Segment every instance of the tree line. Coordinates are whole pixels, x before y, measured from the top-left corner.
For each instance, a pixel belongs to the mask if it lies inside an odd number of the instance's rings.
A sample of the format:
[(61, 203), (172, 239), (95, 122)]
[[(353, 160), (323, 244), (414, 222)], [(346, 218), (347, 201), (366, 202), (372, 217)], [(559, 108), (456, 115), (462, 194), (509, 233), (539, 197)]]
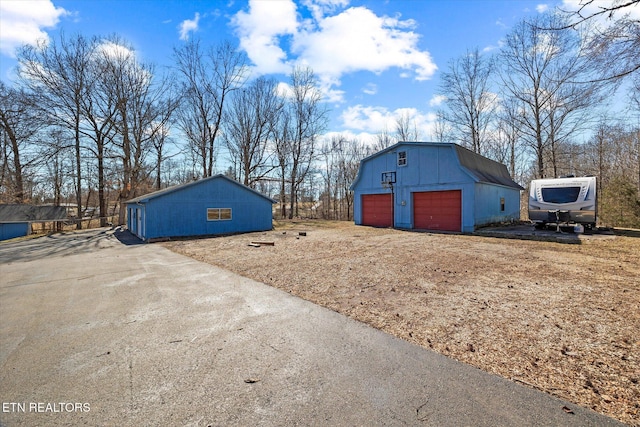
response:
[[(63, 34), (49, 43), (23, 46), (18, 53), (18, 78), (10, 86), (0, 81), (0, 202), (72, 204), (77, 207), (78, 218), (96, 207), (102, 225), (125, 222), (124, 201), (145, 193), (219, 173), (223, 173), (278, 200), (278, 214), (284, 218), (311, 216), (333, 219), (353, 219), (353, 195), (350, 189), (361, 159), (396, 142), (428, 140), (457, 143), (507, 165), (513, 177), (525, 186), (531, 178), (571, 174), (599, 176), (601, 220), (611, 225), (640, 226), (640, 25), (627, 11), (639, 2), (609, 8), (606, 25), (585, 26), (604, 12), (587, 15), (582, 10), (570, 14), (546, 13), (522, 21), (512, 28), (496, 55), (471, 49), (450, 62), (440, 77), (439, 91), (445, 100), (431, 130), (420, 129), (414, 118), (405, 114), (396, 117), (393, 130), (381, 129), (374, 143), (341, 136), (322, 137), (328, 130), (328, 112), (314, 71), (307, 67), (294, 68), (285, 83), (265, 76), (252, 77), (247, 57), (226, 41), (209, 47), (196, 39), (173, 49), (172, 65), (164, 70), (141, 60), (127, 41), (118, 36), (96, 37)], [(613, 117), (605, 112), (613, 101), (625, 107), (625, 116)], [(623, 99), (612, 100), (612, 93), (627, 94)]]
[[(540, 14), (516, 24), (507, 35), (500, 50), (494, 55), (483, 54), (477, 49), (470, 50), (450, 62), (440, 81), (440, 89), (446, 100), (438, 115), (435, 138), (441, 141), (455, 141), (478, 153), (507, 164), (512, 176), (524, 186), (533, 178), (551, 178), (572, 175), (596, 175), (599, 179), (599, 216), (602, 223), (640, 227), (640, 22), (631, 16), (629, 8), (640, 8), (639, 1), (614, 2), (608, 7), (587, 0), (577, 12)], [(589, 14), (586, 7), (593, 4), (599, 7)], [(606, 16), (606, 21), (594, 22), (599, 16)], [(609, 108), (617, 111), (615, 116), (608, 112)]]

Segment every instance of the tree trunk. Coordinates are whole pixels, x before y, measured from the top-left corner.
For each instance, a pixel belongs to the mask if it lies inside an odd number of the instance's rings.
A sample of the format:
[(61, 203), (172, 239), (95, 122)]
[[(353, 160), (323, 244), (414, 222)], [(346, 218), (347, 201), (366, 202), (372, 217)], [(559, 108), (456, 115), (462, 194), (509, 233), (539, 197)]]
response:
[(11, 130), (11, 129), (8, 125), (5, 130), (9, 137), (11, 143), (14, 159), (15, 181), (13, 199), (18, 203), (24, 203), (24, 189), (22, 167), (20, 159), (19, 151), (18, 142), (15, 135)]
[(107, 212), (106, 201), (104, 191), (105, 186), (104, 165), (104, 144), (101, 140), (98, 144), (98, 188), (99, 210), (99, 222), (101, 227), (105, 227), (107, 224)]
[(82, 162), (81, 155), (80, 136), (79, 125), (80, 121), (79, 114), (76, 115), (75, 138), (75, 146), (76, 180), (76, 194), (77, 214), (77, 218), (76, 229), (82, 229), (81, 215), (82, 211)]

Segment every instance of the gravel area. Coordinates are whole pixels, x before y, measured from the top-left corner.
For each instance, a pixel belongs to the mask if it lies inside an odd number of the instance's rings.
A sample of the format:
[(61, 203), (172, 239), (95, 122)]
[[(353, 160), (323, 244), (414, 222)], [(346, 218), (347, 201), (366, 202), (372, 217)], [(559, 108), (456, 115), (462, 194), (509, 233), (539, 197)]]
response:
[(346, 315), (416, 344), (514, 381), (549, 393), (610, 416), (630, 425), (640, 426), (640, 231), (605, 239), (589, 239), (578, 245), (467, 235), (422, 233), (356, 226), (348, 222), (294, 221), (277, 223), (273, 231), (203, 239), (171, 241), (162, 244), (175, 251), (281, 289)]

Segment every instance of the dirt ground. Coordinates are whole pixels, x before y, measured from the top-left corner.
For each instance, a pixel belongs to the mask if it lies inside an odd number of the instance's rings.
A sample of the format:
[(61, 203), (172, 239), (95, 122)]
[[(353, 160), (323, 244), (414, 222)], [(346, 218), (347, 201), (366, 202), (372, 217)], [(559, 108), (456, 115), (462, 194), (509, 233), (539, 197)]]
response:
[[(281, 289), (346, 315), (411, 342), (487, 371), (593, 409), (631, 425), (640, 425), (640, 232), (604, 239), (591, 239), (577, 245), (465, 235), (423, 233), (355, 226), (347, 222), (281, 222), (270, 232), (162, 243), (170, 249)], [(251, 242), (272, 242), (273, 246), (249, 246)]]

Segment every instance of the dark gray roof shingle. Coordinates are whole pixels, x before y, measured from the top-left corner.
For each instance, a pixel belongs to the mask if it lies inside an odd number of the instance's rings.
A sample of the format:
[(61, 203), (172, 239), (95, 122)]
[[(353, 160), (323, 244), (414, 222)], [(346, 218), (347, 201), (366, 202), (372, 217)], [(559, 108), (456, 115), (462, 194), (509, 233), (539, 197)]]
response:
[(37, 222), (60, 221), (67, 219), (67, 209), (63, 206), (39, 206), (23, 204), (0, 204), (0, 223), (19, 222)]
[(151, 199), (175, 192), (187, 187), (194, 185), (199, 185), (204, 182), (211, 180), (222, 179), (256, 194), (276, 204), (276, 201), (264, 195), (256, 190), (246, 186), (222, 174), (218, 174), (209, 177), (177, 185), (143, 195), (126, 201), (125, 204), (144, 203)]
[(475, 153), (457, 144), (453, 144), (457, 154), (460, 164), (476, 177), (480, 182), (493, 183), (524, 190), (524, 188), (514, 181), (511, 177), (505, 165), (503, 164)]

